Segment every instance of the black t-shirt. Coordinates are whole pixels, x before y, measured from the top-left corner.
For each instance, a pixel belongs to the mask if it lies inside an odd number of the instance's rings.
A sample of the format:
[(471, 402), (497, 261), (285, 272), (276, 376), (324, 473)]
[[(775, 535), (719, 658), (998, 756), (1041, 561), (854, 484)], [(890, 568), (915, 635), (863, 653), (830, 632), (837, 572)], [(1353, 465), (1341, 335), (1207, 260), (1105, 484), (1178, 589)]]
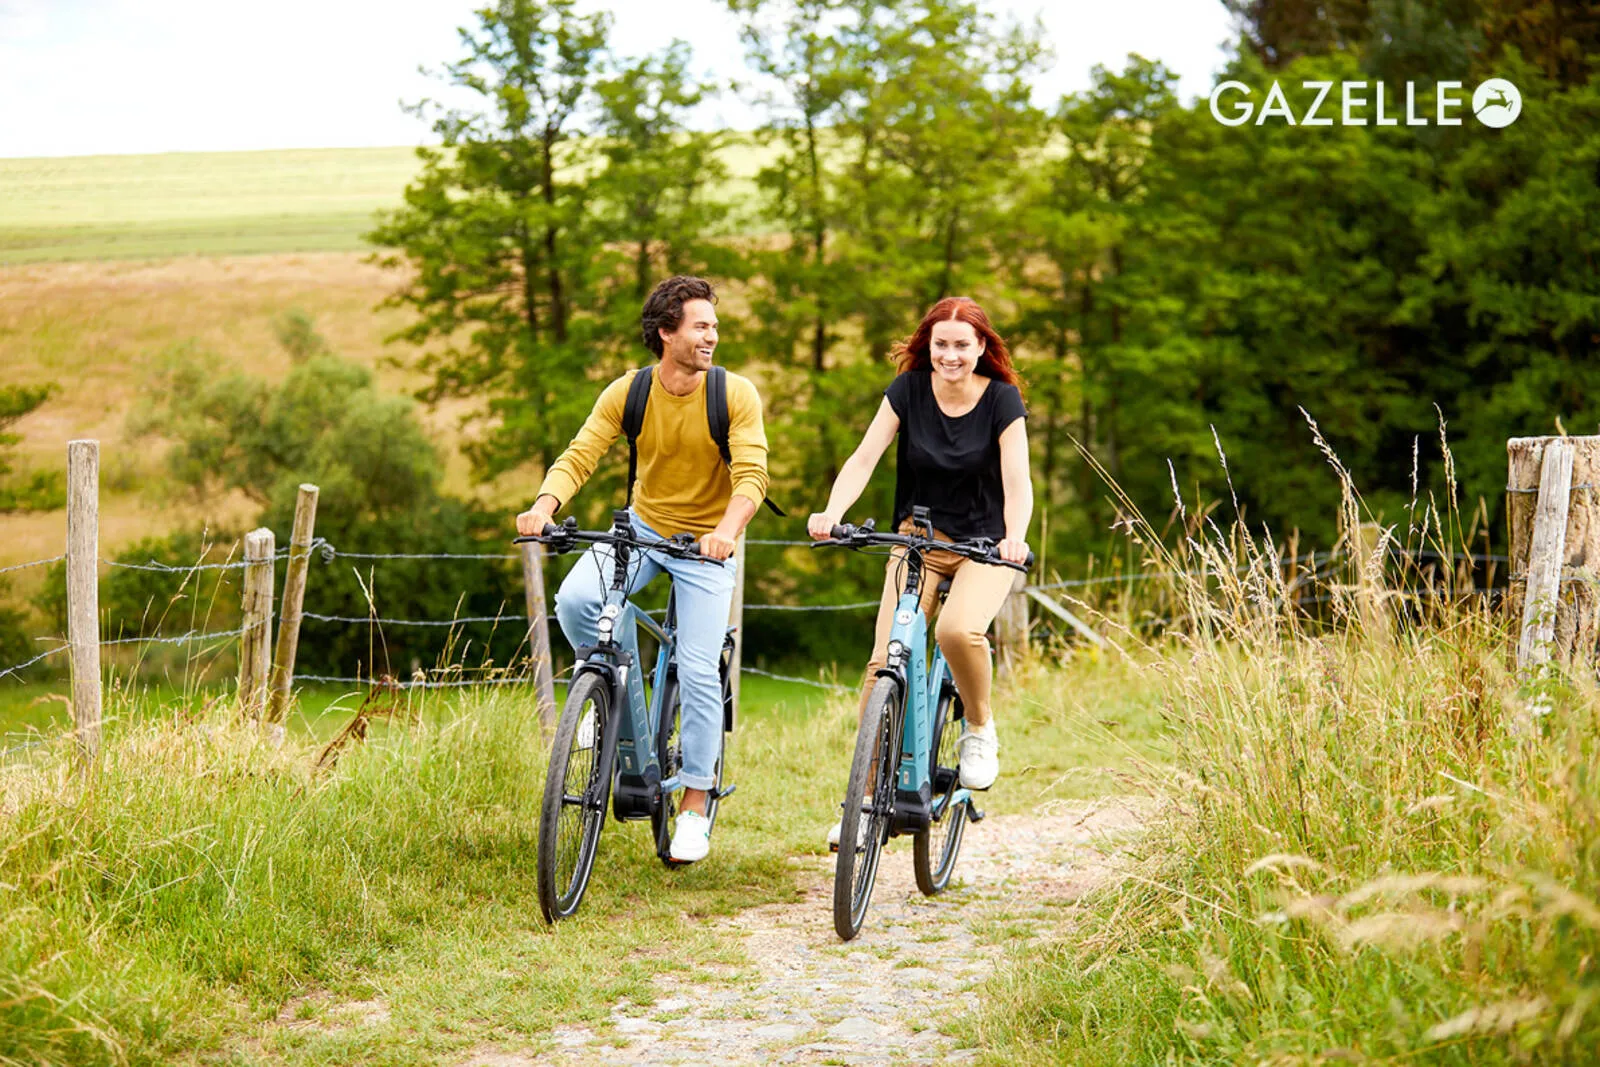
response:
[(943, 413), (934, 397), (931, 371), (915, 370), (899, 374), (884, 391), (899, 421), (894, 526), (910, 515), (914, 505), (928, 507), (934, 527), (955, 541), (984, 536), (997, 541), (1005, 537), (1004, 503), (999, 436), (1013, 421), (1026, 415), (1020, 392), (1011, 384), (992, 378), (972, 411), (954, 418)]

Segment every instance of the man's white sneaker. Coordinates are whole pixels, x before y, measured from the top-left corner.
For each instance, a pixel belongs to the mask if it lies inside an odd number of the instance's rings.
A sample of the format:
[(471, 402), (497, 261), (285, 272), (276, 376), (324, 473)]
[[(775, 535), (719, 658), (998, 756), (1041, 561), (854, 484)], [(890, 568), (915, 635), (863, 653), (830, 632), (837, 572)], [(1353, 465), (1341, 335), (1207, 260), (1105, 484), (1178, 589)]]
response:
[(683, 811), (678, 814), (668, 856), (673, 862), (682, 863), (696, 862), (706, 857), (709, 852), (710, 819), (694, 811)]
[[(842, 819), (833, 824), (828, 831), (827, 838), (830, 851), (837, 852), (842, 835)], [(864, 819), (858, 819), (857, 828), (857, 848), (860, 849), (864, 843), (868, 822)]]
[(973, 790), (988, 790), (998, 776), (999, 767), (998, 754), (998, 742), (992, 723), (981, 728), (965, 730), (959, 742), (959, 777), (961, 786)]

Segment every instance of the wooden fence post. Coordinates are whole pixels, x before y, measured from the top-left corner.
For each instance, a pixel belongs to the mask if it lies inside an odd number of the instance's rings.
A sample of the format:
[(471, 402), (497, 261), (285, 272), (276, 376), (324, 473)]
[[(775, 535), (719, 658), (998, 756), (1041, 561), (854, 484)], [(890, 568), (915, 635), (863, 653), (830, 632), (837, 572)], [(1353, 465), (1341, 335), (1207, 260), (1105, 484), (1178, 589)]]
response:
[(72, 681), (72, 707), (78, 750), (85, 765), (97, 756), (100, 743), (102, 708), (98, 606), (98, 440), (72, 440), (68, 446), (68, 504), (66, 558), (68, 623)]
[(541, 724), (546, 732), (553, 732), (556, 721), (557, 711), (554, 695), (552, 661), (543, 567), (544, 547), (536, 542), (525, 542), (521, 546), (526, 608), (529, 627), (529, 640), (535, 675), (536, 696)]
[(1027, 583), (1026, 575), (1016, 572), (1011, 593), (1007, 598), (995, 620), (997, 663), (997, 674), (1002, 677), (1009, 675), (1016, 664), (1029, 653), (1029, 610), (1028, 597), (1024, 591)]
[(1595, 507), (1600, 484), (1600, 436), (1576, 437), (1515, 438), (1508, 441), (1507, 513), (1511, 564), (1508, 610), (1521, 612), (1517, 657), (1519, 668), (1530, 670), (1554, 657), (1564, 664), (1593, 663), (1600, 629), (1600, 510)]
[(320, 488), (312, 483), (299, 486), (279, 621), (278, 639), (272, 665), (269, 705), (266, 716), (268, 723), (282, 723), (286, 716), (291, 694), (309, 565)]
[(275, 537), (270, 529), (260, 528), (245, 535), (245, 564), (242, 600), (242, 631), (240, 641), (238, 685), (239, 710), (248, 717), (259, 718), (265, 711), (271, 660), (271, 622), (274, 576)]
[(742, 650), (744, 641), (743, 618), (746, 571), (746, 538), (742, 533), (737, 540), (733, 558), (735, 567), (735, 579), (728, 624), (735, 628), (734, 641), (730, 665), (730, 679), (733, 702), (736, 711), (739, 706), (742, 664)]

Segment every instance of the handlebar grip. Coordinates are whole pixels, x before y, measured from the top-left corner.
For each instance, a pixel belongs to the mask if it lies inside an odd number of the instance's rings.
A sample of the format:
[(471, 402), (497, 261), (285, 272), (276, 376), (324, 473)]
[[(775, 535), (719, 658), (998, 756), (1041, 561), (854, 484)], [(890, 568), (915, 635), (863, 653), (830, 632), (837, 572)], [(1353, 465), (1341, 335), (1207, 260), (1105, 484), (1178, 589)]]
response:
[(829, 535), (830, 539), (841, 540), (848, 539), (853, 532), (853, 528), (847, 524), (835, 525), (831, 527)]
[(552, 523), (546, 523), (539, 535), (543, 537), (554, 537), (559, 535), (563, 532), (563, 528)]

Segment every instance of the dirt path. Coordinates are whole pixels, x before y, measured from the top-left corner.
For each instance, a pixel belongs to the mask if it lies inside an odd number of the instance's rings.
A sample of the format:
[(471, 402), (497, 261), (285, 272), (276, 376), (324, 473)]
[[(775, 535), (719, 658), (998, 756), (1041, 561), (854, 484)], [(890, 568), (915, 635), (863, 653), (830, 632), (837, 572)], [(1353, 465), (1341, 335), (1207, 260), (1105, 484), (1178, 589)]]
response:
[(1062, 909), (1116, 875), (1116, 850), (1142, 825), (1144, 809), (1133, 801), (1110, 800), (1064, 806), (1028, 816), (994, 816), (969, 830), (951, 889), (936, 899), (923, 898), (914, 887), (909, 840), (894, 840), (884, 858), (866, 927), (856, 941), (842, 944), (833, 931), (831, 916), (832, 857), (797, 857), (807, 895), (800, 903), (757, 907), (720, 921), (721, 927), (742, 936), (749, 966), (725, 969), (691, 999), (682, 996), (671, 976), (659, 983), (660, 995), (654, 1005), (616, 1004), (607, 1028), (558, 1027), (553, 1048), (538, 1054), (484, 1048), (457, 1062), (459, 1067), (520, 1067), (527, 1064), (834, 1064), (963, 1062), (975, 1057), (942, 1028), (971, 1005), (961, 994), (977, 985), (1011, 952), (1042, 937), (1059, 924)]

